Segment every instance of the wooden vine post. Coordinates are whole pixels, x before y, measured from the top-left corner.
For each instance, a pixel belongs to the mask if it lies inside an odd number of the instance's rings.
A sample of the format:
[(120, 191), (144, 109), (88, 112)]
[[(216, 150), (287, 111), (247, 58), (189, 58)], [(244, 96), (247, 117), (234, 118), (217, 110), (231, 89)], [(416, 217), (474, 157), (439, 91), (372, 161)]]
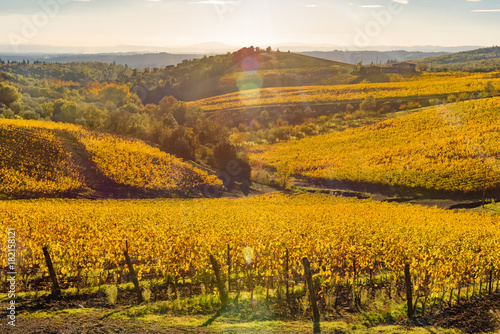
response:
[(285, 274), (286, 292), (286, 296), (287, 306), (290, 307), (289, 288), (289, 253), (288, 248), (286, 248), (285, 267)]
[(488, 294), (492, 295), (492, 289), (493, 273), (493, 268), (491, 268), (489, 272), (489, 279)]
[(231, 262), (230, 251), (230, 247), (231, 246), (227, 245), (227, 257), (228, 275), (228, 283), (227, 285), (228, 291), (229, 294), (231, 290)]
[(126, 248), (124, 252), (124, 256), (126, 260), (127, 265), (134, 285), (134, 289), (137, 295), (138, 303), (142, 303), (144, 301), (143, 298), (141, 289), (134, 269), (130, 258), (128, 252), (128, 241), (126, 244)]
[(48, 268), (50, 277), (53, 285), (52, 296), (56, 297), (60, 297), (61, 295), (61, 291), (53, 265), (47, 246), (43, 246), (43, 253), (45, 258), (46, 264)]
[(409, 264), (405, 264), (404, 270), (405, 280), (406, 289), (407, 305), (407, 315), (409, 319), (413, 319), (413, 308), (412, 299), (413, 299), (412, 295), (413, 291), (413, 287), (410, 274), (410, 266)]
[(220, 299), (222, 304), (222, 307), (226, 306), (228, 301), (227, 295), (225, 291), (225, 288), (224, 283), (221, 278), (220, 269), (219, 264), (218, 264), (216, 259), (214, 258), (212, 254), (210, 254), (209, 257), (216, 277), (217, 285), (219, 292)]
[(310, 297), (311, 305), (313, 313), (313, 317), (314, 323), (319, 323), (320, 319), (319, 311), (317, 305), (316, 297), (311, 273), (309, 261), (308, 260), (306, 256), (302, 260), (305, 272), (305, 276), (308, 287), (310, 293)]

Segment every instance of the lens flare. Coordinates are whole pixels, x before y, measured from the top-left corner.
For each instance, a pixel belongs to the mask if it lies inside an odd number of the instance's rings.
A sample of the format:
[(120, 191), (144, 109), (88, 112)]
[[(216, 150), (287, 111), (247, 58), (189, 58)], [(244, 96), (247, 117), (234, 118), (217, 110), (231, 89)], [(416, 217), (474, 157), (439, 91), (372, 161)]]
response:
[(252, 264), (254, 255), (253, 248), (250, 246), (248, 246), (243, 249), (243, 257), (246, 264), (248, 265)]
[(237, 79), (237, 85), (240, 92), (240, 96), (243, 103), (246, 104), (246, 101), (253, 100), (260, 97), (260, 90), (263, 85), (263, 80), (261, 76), (258, 72), (260, 67), (259, 58), (259, 54), (254, 51), (252, 55), (248, 55), (239, 61), (241, 72)]
[[(258, 74), (259, 66), (259, 62), (254, 56), (249, 56), (242, 60), (240, 64), (241, 72), (238, 78), (237, 82), (238, 88), (241, 92), (251, 90), (258, 89), (262, 88), (263, 82), (262, 77)], [(249, 94), (257, 94), (260, 92), (256, 91)]]

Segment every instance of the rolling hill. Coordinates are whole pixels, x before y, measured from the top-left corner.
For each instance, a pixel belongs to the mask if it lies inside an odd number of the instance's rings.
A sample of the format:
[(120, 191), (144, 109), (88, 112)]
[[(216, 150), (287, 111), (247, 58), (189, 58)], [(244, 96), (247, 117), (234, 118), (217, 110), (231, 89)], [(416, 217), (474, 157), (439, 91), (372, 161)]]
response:
[(446, 105), (432, 108), (416, 113), (374, 124), (370, 126), (275, 144), (249, 147), (249, 158), (254, 166), (269, 166), (279, 171), (287, 170), (297, 178), (314, 182), (319, 181), (328, 186), (341, 188), (362, 190), (368, 187), (375, 191), (382, 191), (391, 193), (409, 190), (413, 193), (421, 191), (457, 193), (477, 193), (484, 189), (497, 192), (500, 187), (500, 150), (498, 146), (500, 139), (500, 98), (490, 98)]
[(199, 100), (192, 103), (201, 107), (207, 111), (218, 111), (232, 109), (242, 109), (252, 107), (274, 107), (280, 105), (317, 105), (333, 103), (359, 101), (370, 95), (377, 99), (404, 98), (413, 98), (417, 99), (428, 96), (433, 97), (439, 96), (444, 97), (450, 94), (471, 93), (482, 91), (488, 82), (492, 82), (496, 87), (500, 87), (500, 79), (496, 77), (499, 73), (475, 74), (453, 73), (424, 73), (407, 78), (399, 77), (393, 79), (402, 81), (394, 82), (376, 83), (364, 82), (359, 84), (343, 85), (302, 86), (297, 88), (293, 86), (247, 90)]
[(425, 64), (432, 70), (451, 70), (474, 71), (485, 72), (499, 70), (500, 68), (500, 47), (496, 46), (487, 48), (483, 48), (469, 51), (465, 51), (436, 57), (427, 58), (416, 61), (416, 63)]
[(320, 58), (354, 64), (361, 62), (366, 65), (372, 63), (385, 63), (388, 61), (409, 61), (420, 60), (425, 58), (442, 56), (443, 55), (449, 54), (449, 52), (439, 51), (430, 52), (398, 50), (390, 51), (350, 51), (336, 50), (334, 51), (319, 51), (299, 52), (302, 54)]
[(138, 140), (126, 139), (90, 131), (75, 125), (37, 121), (13, 120), (0, 120), (1, 155), (0, 166), (0, 197), (7, 198), (51, 197), (88, 197), (92, 198), (113, 197), (119, 198), (136, 197), (151, 197), (194, 196), (192, 191), (206, 185), (220, 186), (222, 183), (214, 177), (169, 154)]
[[(190, 61), (180, 64), (177, 68), (194, 68), (196, 73), (202, 68), (212, 68), (218, 64), (226, 62), (226, 69), (217, 71), (210, 70), (201, 80), (191, 85), (196, 95), (205, 94), (207, 97), (257, 88), (315, 85), (340, 84), (347, 84), (359, 77), (353, 73), (356, 67), (350, 64), (313, 57), (294, 53), (257, 50), (249, 48), (245, 48), (233, 53), (228, 60), (229, 55), (221, 55)], [(192, 93), (183, 100), (195, 100)]]

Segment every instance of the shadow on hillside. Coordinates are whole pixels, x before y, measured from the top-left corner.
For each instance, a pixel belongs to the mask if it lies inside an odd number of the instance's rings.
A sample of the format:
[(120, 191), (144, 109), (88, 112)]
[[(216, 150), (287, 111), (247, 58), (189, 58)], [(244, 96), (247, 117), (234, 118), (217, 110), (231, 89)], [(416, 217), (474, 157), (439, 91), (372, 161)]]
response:
[[(450, 207), (450, 209), (471, 208), (477, 207), (482, 204), (481, 200), (483, 195), (482, 191), (469, 192), (436, 190), (416, 187), (409, 187), (398, 185), (389, 185), (358, 181), (340, 180), (333, 180), (310, 178), (304, 178), (297, 175), (297, 179), (311, 186), (320, 188), (340, 190), (370, 194), (377, 194), (386, 197), (385, 201), (392, 202), (406, 202), (417, 199), (431, 199), (442, 200), (465, 201), (468, 203), (458, 203)], [(500, 198), (500, 188), (486, 191), (485, 198)]]
[(147, 190), (142, 188), (121, 184), (116, 182), (100, 172), (96, 164), (92, 159), (91, 153), (87, 151), (84, 145), (71, 133), (64, 131), (57, 131), (58, 136), (65, 147), (72, 155), (75, 163), (84, 179), (85, 187), (76, 193), (62, 194), (57, 197), (69, 197), (98, 199), (101, 198), (114, 198), (118, 199), (133, 198), (159, 198), (182, 197), (195, 197), (194, 195), (188, 196), (188, 193), (162, 191), (156, 190)]

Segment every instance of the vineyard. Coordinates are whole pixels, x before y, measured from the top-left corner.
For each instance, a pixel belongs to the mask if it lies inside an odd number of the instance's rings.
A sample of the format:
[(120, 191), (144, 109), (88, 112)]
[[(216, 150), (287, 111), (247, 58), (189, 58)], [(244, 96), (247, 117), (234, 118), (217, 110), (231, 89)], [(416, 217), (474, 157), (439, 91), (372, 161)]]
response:
[(30, 127), (25, 123), (0, 121), (0, 194), (11, 196), (28, 193), (35, 194), (54, 194), (68, 192), (80, 188), (83, 182), (74, 161), (57, 136), (48, 129)]
[(213, 111), (254, 106), (269, 107), (280, 104), (297, 104), (312, 103), (316, 104), (362, 100), (370, 95), (377, 99), (402, 98), (417, 98), (427, 96), (443, 96), (462, 93), (469, 94), (483, 91), (490, 81), (496, 89), (500, 89), (500, 80), (498, 72), (474, 74), (448, 72), (446, 73), (423, 73), (419, 76), (411, 77), (405, 81), (382, 83), (362, 83), (354, 85), (336, 85), (270, 88), (256, 89), (222, 95), (191, 102), (207, 111)]
[(207, 172), (202, 171), (177, 158), (138, 140), (126, 140), (103, 134), (93, 135), (87, 132), (79, 132), (76, 137), (84, 144), (86, 149), (92, 156), (94, 161), (101, 172), (116, 183), (142, 189), (152, 190), (175, 191), (179, 192), (207, 185), (222, 186), (222, 182), (214, 176), (210, 176)]
[(141, 141), (116, 137), (86, 130), (79, 126), (59, 123), (18, 120), (0, 120), (0, 136), (2, 140), (0, 147), (1, 156), (0, 165), (0, 194), (8, 197), (59, 196), (72, 193), (76, 194), (84, 188), (104, 187), (102, 183), (143, 191), (154, 191), (166, 193), (187, 193), (192, 190), (209, 185), (218, 187), (222, 185), (221, 181), (179, 159)]
[[(472, 296), (497, 290), (500, 277), (500, 218), (494, 215), (466, 212), (454, 212), (433, 208), (309, 194), (288, 195), (278, 193), (245, 199), (106, 200), (102, 201), (72, 200), (5, 201), (0, 203), (0, 224), (3, 231), (16, 229), (16, 264), (19, 290), (50, 289), (45, 249), (52, 260), (55, 275), (63, 288), (82, 288), (89, 285), (116, 284), (127, 282), (134, 278), (129, 269), (132, 265), (139, 281), (151, 283), (152, 290), (160, 283), (195, 286), (202, 284), (211, 291), (224, 290), (226, 286), (215, 285), (211, 262), (220, 264), (219, 277), (226, 282), (230, 292), (251, 291), (259, 286), (278, 292), (278, 298), (291, 300), (303, 280), (304, 269), (302, 258), (307, 257), (311, 265), (317, 297), (322, 311), (334, 311), (337, 306), (364, 303), (375, 290), (388, 289), (389, 296), (410, 290), (411, 303), (422, 313), (433, 312), (436, 303), (454, 305)], [(7, 245), (7, 232), (0, 237), (1, 244)], [(7, 257), (2, 253), (3, 268), (7, 266)]]
[(432, 108), (365, 127), (276, 144), (249, 147), (249, 156), (254, 166), (270, 166), (281, 170), (285, 165), (295, 177), (307, 179), (346, 182), (357, 182), (420, 189), (460, 192), (464, 193), (498, 189), (500, 185), (500, 152), (498, 144), (500, 140), (500, 97), (481, 100), (464, 102)]

